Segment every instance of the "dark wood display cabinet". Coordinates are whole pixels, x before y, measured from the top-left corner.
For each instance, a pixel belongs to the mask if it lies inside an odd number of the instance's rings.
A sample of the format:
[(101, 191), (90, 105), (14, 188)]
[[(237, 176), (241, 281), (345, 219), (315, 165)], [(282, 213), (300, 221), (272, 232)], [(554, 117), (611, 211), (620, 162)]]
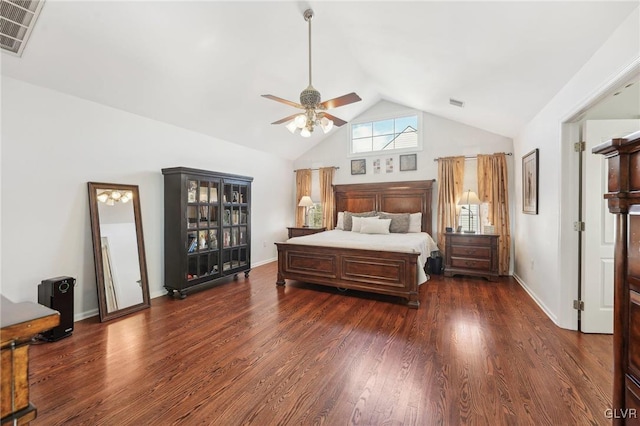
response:
[(165, 278), (164, 285), (170, 296), (177, 292), (183, 299), (188, 292), (209, 286), (229, 276), (237, 277), (238, 273), (244, 272), (246, 278), (250, 272), (251, 192), (251, 185), (253, 178), (249, 177), (181, 167), (162, 169), (164, 177), (164, 230)]
[(616, 226), (614, 256), (614, 322), (613, 345), (614, 370), (613, 374), (612, 421), (613, 425), (640, 425), (640, 131), (623, 138), (610, 140), (593, 148), (592, 153), (604, 155), (607, 159), (608, 179), (608, 192), (604, 194), (610, 213), (614, 214)]

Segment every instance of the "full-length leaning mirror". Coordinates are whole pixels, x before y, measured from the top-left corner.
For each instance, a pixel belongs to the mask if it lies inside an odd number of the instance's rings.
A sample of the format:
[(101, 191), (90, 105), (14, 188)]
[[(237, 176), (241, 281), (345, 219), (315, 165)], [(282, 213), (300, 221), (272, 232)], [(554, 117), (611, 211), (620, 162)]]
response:
[(100, 318), (102, 322), (150, 307), (150, 301), (140, 208), (138, 185), (129, 185), (89, 182), (88, 187), (95, 266)]

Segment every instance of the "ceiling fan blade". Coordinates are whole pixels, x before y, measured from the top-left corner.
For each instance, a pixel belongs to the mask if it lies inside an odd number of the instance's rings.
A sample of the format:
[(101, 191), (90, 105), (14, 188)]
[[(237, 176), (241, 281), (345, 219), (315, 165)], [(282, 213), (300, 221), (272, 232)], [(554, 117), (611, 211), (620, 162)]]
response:
[(279, 120), (272, 123), (270, 124), (281, 124), (292, 120), (297, 116), (300, 114), (294, 114), (292, 115)]
[(354, 92), (332, 99), (323, 102), (319, 105), (326, 109), (336, 108), (342, 106), (356, 102), (361, 101), (361, 98)]
[(301, 109), (305, 109), (301, 104), (278, 97), (273, 95), (267, 94), (265, 95), (260, 95), (263, 97), (292, 106)]
[(324, 114), (323, 112), (324, 117), (328, 118), (328, 119), (332, 120), (335, 126), (339, 127), (347, 123), (347, 122), (339, 118), (325, 112)]

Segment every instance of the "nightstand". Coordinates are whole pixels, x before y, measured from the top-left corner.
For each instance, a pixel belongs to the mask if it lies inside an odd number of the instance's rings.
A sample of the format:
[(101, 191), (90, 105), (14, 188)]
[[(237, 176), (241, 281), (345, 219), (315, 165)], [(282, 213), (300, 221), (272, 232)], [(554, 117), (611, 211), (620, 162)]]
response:
[(288, 238), (290, 238), (302, 236), (309, 235), (321, 232), (326, 231), (326, 227), (287, 227), (288, 231)]
[(498, 245), (499, 235), (494, 234), (445, 233), (445, 268), (444, 275), (448, 277), (455, 275), (466, 275), (484, 277), (491, 281), (495, 281), (499, 277), (498, 266)]

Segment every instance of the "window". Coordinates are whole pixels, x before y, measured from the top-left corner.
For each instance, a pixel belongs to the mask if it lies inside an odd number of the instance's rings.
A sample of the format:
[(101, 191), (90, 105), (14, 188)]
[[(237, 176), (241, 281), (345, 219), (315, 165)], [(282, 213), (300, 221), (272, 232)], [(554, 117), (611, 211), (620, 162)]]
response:
[(356, 123), (351, 125), (351, 154), (356, 154), (380, 152), (385, 152), (394, 150), (413, 149), (419, 148), (419, 132), (418, 115), (407, 116), (361, 123)]
[[(472, 205), (474, 204), (468, 206), (466, 205), (461, 208), (459, 218), (459, 225), (462, 226), (462, 230), (463, 232), (471, 230), (472, 231), (479, 232), (479, 205)], [(471, 214), (471, 220), (470, 220), (468, 207), (470, 208)]]
[(323, 217), (322, 203), (318, 202), (319, 203), (314, 203), (314, 206), (309, 208), (309, 219), (308, 217), (310, 227), (323, 227), (323, 220), (322, 215)]

